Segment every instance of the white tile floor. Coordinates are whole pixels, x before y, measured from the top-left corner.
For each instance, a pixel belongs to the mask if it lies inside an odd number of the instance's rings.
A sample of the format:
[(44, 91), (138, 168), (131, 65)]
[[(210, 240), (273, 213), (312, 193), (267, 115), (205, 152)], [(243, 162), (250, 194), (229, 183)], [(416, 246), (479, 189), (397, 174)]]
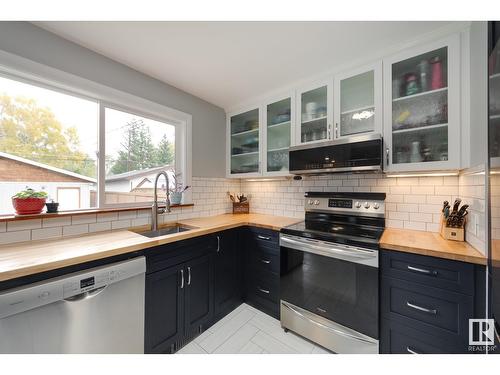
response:
[(246, 304), (242, 304), (233, 311), (179, 351), (178, 354), (206, 354), (211, 353), (220, 354), (325, 354), (330, 352), (298, 336), (291, 332), (285, 333), (281, 327), (279, 321)]

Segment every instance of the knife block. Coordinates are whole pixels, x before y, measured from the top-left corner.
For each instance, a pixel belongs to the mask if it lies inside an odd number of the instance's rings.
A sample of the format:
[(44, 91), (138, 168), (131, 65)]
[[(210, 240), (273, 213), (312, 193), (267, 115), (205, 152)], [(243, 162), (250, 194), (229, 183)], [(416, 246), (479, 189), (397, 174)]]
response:
[(446, 221), (443, 216), (441, 216), (440, 233), (443, 238), (447, 240), (460, 241), (465, 241), (465, 226), (467, 221), (465, 218), (463, 225), (460, 227), (447, 227), (446, 225)]

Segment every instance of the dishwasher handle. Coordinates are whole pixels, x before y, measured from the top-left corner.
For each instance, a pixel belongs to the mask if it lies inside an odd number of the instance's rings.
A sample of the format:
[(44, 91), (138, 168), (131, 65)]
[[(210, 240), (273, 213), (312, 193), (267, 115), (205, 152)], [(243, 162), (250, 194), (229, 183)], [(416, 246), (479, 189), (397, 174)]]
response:
[(78, 294), (64, 299), (65, 302), (77, 302), (85, 300), (87, 300), (96, 296), (103, 292), (107, 287), (107, 285), (100, 287), (89, 291)]

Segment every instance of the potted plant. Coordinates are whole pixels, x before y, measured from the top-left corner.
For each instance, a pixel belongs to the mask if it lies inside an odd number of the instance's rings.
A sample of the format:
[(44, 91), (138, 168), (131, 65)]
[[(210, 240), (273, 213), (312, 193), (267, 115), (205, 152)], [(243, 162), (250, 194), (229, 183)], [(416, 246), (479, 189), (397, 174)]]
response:
[(18, 215), (33, 214), (37, 214), (41, 213), (44, 207), (47, 197), (47, 193), (44, 191), (36, 191), (28, 187), (27, 189), (17, 193), (12, 198), (12, 203), (15, 210)]
[(183, 196), (183, 192), (190, 188), (186, 185), (183, 189), (183, 186), (180, 173), (177, 173), (172, 176), (173, 178), (173, 188), (170, 189), (170, 200), (171, 204), (181, 204)]

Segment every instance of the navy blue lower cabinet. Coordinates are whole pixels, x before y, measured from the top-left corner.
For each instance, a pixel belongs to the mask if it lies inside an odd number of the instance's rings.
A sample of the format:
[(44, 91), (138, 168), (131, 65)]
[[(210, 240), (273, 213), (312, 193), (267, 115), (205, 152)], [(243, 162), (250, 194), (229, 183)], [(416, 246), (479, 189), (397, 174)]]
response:
[(484, 317), (484, 310), (479, 301), (484, 301), (484, 290), (481, 283), (484, 278), (485, 267), (461, 262), (393, 251), (380, 251), (380, 349), (381, 353), (468, 353), (468, 331), (469, 319)]
[(246, 228), (244, 236), (245, 241), (244, 276), (245, 280), (244, 291), (244, 296), (245, 302), (267, 314), (279, 319), (280, 315), (279, 310), (280, 253), (279, 242), (279, 232), (267, 229), (252, 227)]
[(214, 257), (215, 269), (215, 299), (214, 306), (216, 319), (220, 319), (242, 303), (242, 281), (243, 277), (242, 272), (242, 263), (240, 258), (244, 253), (243, 248), (240, 248), (239, 235), (241, 232), (239, 228), (221, 232), (216, 234), (217, 245)]

